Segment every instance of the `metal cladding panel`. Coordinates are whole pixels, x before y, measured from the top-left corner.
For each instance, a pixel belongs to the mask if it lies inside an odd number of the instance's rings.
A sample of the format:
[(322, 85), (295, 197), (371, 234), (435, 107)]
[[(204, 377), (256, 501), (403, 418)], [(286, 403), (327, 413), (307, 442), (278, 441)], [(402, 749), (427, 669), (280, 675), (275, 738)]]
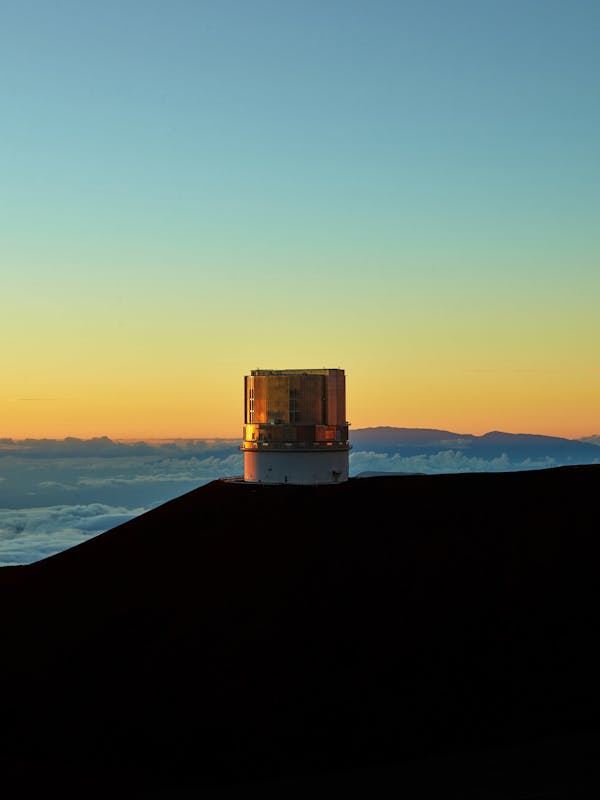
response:
[(344, 371), (340, 371), (338, 378), (338, 419), (337, 424), (345, 424), (347, 419), (346, 402), (346, 379)]
[(335, 441), (340, 439), (340, 430), (332, 426), (320, 425), (315, 427), (314, 432), (314, 439), (316, 442), (331, 441)]
[(290, 376), (289, 381), (289, 388), (297, 391), (299, 417), (298, 422), (302, 424), (322, 424), (323, 420), (325, 389), (325, 380), (322, 375), (310, 374)]
[(253, 441), (258, 439), (259, 426), (255, 424), (249, 423), (245, 423), (243, 429), (243, 441)]
[(267, 422), (267, 385), (266, 378), (262, 377), (253, 377), (255, 397), (254, 398), (254, 422)]
[(277, 424), (279, 425), (269, 425), (269, 440), (275, 443), (284, 441), (285, 425)]
[(267, 386), (266, 392), (267, 396), (267, 421), (286, 422), (289, 418), (289, 380), (288, 376), (270, 376), (264, 378)]
[(274, 422), (294, 423), (290, 418), (290, 390), (295, 390), (297, 394), (296, 408), (298, 412), (297, 422), (307, 424), (326, 424), (328, 389), (327, 384), (330, 379), (325, 374), (312, 374), (274, 375), (254, 375), (246, 378), (245, 402), (245, 421), (249, 423), (250, 390), (254, 388), (254, 410), (253, 423)]
[(301, 442), (312, 443), (315, 439), (315, 427), (312, 425), (296, 425), (297, 437), (297, 441)]
[(343, 370), (330, 370), (327, 379), (327, 424), (332, 425), (343, 425), (346, 420), (345, 399), (345, 376)]

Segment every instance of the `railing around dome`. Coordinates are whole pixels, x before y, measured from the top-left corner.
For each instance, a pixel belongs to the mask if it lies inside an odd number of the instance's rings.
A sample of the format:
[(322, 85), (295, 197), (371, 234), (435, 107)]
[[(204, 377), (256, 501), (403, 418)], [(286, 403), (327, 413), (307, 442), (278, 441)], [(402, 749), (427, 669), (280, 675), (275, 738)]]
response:
[(267, 450), (271, 452), (276, 451), (281, 451), (285, 452), (294, 451), (327, 451), (331, 450), (346, 451), (352, 449), (349, 441), (286, 442), (278, 441), (260, 441), (244, 440), (238, 449), (245, 451)]

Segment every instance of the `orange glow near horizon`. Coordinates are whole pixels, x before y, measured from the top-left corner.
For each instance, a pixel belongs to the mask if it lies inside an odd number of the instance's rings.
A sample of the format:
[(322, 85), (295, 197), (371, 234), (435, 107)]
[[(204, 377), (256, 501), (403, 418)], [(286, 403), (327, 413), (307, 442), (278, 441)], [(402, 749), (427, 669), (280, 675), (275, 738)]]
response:
[[(41, 308), (32, 324), (3, 356), (3, 382), (0, 388), (0, 437), (20, 438), (108, 437), (121, 439), (192, 438), (241, 438), (243, 421), (243, 377), (255, 368), (338, 367), (345, 370), (347, 383), (347, 415), (352, 428), (382, 426), (433, 428), (478, 435), (494, 430), (579, 438), (600, 433), (600, 376), (594, 295), (582, 299), (577, 312), (557, 326), (550, 307), (531, 316), (513, 300), (507, 310), (501, 305), (484, 313), (472, 298), (453, 297), (449, 289), (444, 310), (432, 303), (428, 309), (412, 307), (408, 297), (400, 313), (396, 298), (382, 294), (363, 317), (358, 304), (331, 319), (328, 302), (317, 297), (313, 302), (314, 314), (308, 324), (302, 308), (284, 308), (274, 303), (275, 313), (251, 318), (252, 337), (247, 335), (245, 304), (230, 303), (228, 328), (217, 338), (214, 333), (223, 323), (218, 305), (197, 315), (193, 297), (181, 296), (171, 310), (152, 303), (132, 309), (124, 327), (106, 326), (105, 317), (110, 311), (103, 302), (89, 307), (86, 319), (58, 318)], [(19, 325), (18, 309), (7, 308), (5, 319)]]
[[(518, 373), (509, 381), (492, 373), (472, 373), (453, 385), (449, 376), (426, 380), (412, 375), (412, 391), (392, 381), (373, 384), (367, 374), (361, 381), (350, 372), (348, 377), (347, 408), (351, 429), (381, 426), (442, 429), (458, 433), (480, 435), (493, 430), (577, 438), (599, 433), (598, 414), (600, 391), (576, 385), (568, 389), (552, 376)], [(123, 440), (139, 440), (185, 438), (216, 438), (241, 439), (243, 420), (243, 392), (241, 375), (220, 385), (211, 387), (212, 394), (199, 386), (192, 387), (184, 403), (180, 394), (152, 391), (150, 387), (138, 387), (139, 394), (126, 400), (124, 391), (118, 403), (106, 395), (67, 398), (49, 397), (8, 398), (0, 402), (2, 425), (0, 437), (13, 439), (78, 437), (84, 439), (100, 436)]]

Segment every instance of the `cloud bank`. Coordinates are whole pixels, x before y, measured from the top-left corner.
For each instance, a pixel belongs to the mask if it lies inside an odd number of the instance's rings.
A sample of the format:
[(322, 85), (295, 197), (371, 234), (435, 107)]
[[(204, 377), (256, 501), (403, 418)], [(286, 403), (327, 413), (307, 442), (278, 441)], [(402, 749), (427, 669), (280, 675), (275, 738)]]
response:
[(600, 446), (600, 435), (593, 435), (591, 436), (582, 438), (581, 441)]
[(458, 450), (447, 450), (438, 452), (411, 456), (404, 456), (398, 453), (393, 454), (370, 451), (358, 451), (350, 454), (350, 475), (357, 475), (363, 472), (399, 472), (437, 474), (461, 472), (495, 472), (547, 468), (557, 466), (557, 462), (551, 457), (521, 459), (517, 461), (513, 460), (505, 453), (498, 457), (489, 459), (466, 455)]
[[(25, 440), (0, 439), (0, 565), (27, 564), (64, 550), (171, 499), (218, 478), (242, 475), (243, 460), (236, 440), (181, 440), (124, 443), (100, 437), (95, 439)], [(355, 446), (350, 455), (350, 476), (371, 472), (438, 473), (523, 470), (558, 466), (561, 462), (550, 456), (525, 457), (503, 452), (487, 458), (473, 453), (467, 442), (454, 439), (421, 448), (421, 452), (403, 452), (389, 447)]]
[(0, 440), (0, 565), (27, 564), (59, 552), (113, 527), (145, 511), (217, 478), (239, 475), (243, 472), (242, 459), (237, 440), (186, 440), (152, 443), (121, 443), (102, 437), (88, 440), (70, 438), (63, 440)]
[(146, 508), (134, 508), (114, 507), (99, 503), (84, 505), (66, 505), (21, 509), (0, 509), (0, 566), (10, 566), (34, 562), (74, 546), (93, 536), (123, 523), (147, 510)]

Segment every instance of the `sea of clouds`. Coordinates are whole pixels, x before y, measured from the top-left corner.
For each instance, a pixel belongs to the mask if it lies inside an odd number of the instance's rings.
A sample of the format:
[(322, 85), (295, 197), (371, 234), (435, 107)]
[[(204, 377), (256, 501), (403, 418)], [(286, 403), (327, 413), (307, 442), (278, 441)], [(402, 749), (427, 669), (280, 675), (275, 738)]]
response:
[[(215, 479), (242, 475), (243, 465), (238, 440), (178, 440), (166, 442), (119, 442), (101, 437), (88, 440), (69, 438), (62, 440), (22, 440), (0, 439), (0, 566), (27, 564), (60, 552)], [(552, 458), (511, 460), (505, 453), (493, 459), (485, 459), (454, 448), (438, 451), (407, 456), (397, 453), (353, 450), (350, 455), (350, 476), (373, 472), (417, 473), (437, 474), (455, 472), (504, 471), (557, 466)]]
[(121, 443), (103, 437), (98, 439), (28, 440), (15, 442), (9, 439), (0, 440), (0, 566), (30, 563), (64, 550), (219, 477), (242, 474), (242, 456), (238, 449), (238, 441), (185, 440), (160, 443)]

